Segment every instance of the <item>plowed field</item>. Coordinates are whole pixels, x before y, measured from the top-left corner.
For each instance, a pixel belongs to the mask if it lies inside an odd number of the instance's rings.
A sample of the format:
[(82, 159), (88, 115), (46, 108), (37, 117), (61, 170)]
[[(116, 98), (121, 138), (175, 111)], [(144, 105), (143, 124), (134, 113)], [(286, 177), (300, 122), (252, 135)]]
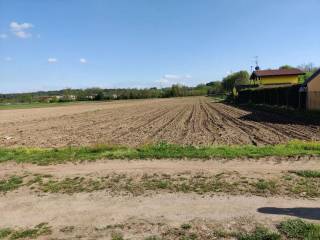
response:
[(214, 102), (211, 98), (199, 97), (191, 98), (157, 99), (112, 102), (37, 109), (5, 110), (0, 111), (0, 146), (30, 146), (51, 147), (88, 145), (101, 143), (120, 144), (132, 146), (149, 143), (164, 141), (171, 143), (199, 145), (222, 144), (254, 144), (259, 145), (286, 142), (293, 139), (320, 140), (320, 126), (316, 124), (307, 124), (302, 121), (295, 121), (289, 117), (268, 112), (244, 110), (226, 104)]

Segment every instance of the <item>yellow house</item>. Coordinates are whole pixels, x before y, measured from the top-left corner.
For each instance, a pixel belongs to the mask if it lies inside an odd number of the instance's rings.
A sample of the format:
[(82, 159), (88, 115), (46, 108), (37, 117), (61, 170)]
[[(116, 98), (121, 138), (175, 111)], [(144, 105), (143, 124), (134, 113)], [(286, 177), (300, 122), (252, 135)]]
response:
[(257, 70), (253, 72), (249, 80), (253, 80), (255, 84), (268, 85), (289, 84), (298, 84), (299, 80), (299, 75), (303, 75), (304, 74), (301, 70), (293, 68), (291, 69), (287, 69), (267, 70)]
[(312, 75), (302, 86), (302, 87), (306, 93), (306, 106), (308, 110), (320, 110), (320, 69)]

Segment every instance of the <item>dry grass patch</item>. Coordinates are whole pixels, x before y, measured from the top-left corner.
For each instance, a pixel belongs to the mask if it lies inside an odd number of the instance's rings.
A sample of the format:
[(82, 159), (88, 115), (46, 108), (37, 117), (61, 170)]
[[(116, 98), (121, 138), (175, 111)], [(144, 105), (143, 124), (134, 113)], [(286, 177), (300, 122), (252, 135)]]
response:
[(81, 176), (61, 178), (56, 178), (50, 175), (38, 175), (13, 176), (0, 181), (0, 191), (4, 192), (11, 191), (23, 186), (30, 188), (31, 190), (50, 193), (59, 193), (72, 194), (82, 192), (91, 192), (104, 190), (113, 195), (125, 195), (130, 194), (134, 196), (164, 192), (170, 193), (181, 192), (185, 193), (214, 194), (219, 193), (235, 195), (249, 194), (259, 196), (282, 196), (315, 198), (320, 197), (320, 178), (315, 178), (303, 177), (291, 172), (269, 176), (267, 177), (258, 175), (251, 177), (239, 173), (235, 171), (223, 172), (217, 174), (193, 173), (188, 172), (176, 174), (145, 174), (139, 175), (117, 174), (110, 174), (103, 176)]

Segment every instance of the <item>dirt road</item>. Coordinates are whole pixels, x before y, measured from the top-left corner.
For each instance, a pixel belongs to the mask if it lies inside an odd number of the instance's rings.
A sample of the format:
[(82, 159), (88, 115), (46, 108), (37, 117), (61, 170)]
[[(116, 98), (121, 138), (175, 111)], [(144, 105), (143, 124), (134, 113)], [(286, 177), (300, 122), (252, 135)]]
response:
[[(138, 196), (123, 194), (115, 188), (113, 194), (107, 189), (88, 192), (84, 189), (76, 193), (57, 193), (37, 191), (29, 181), (19, 188), (0, 195), (0, 209), (1, 217), (0, 228), (27, 229), (41, 223), (48, 223), (52, 230), (49, 238), (56, 239), (110, 239), (114, 231), (120, 232), (128, 239), (143, 239), (151, 235), (165, 235), (171, 233), (182, 224), (191, 224), (194, 232), (200, 235), (206, 232), (212, 236), (213, 229), (219, 230), (236, 231), (250, 230), (259, 223), (274, 229), (276, 223), (291, 217), (300, 217), (320, 223), (319, 198), (310, 198), (274, 195), (266, 197), (248, 194), (242, 195), (223, 193), (198, 194), (194, 192), (168, 192), (155, 190)], [(304, 169), (319, 170), (319, 159), (315, 157), (287, 158), (282, 159), (268, 158), (256, 160), (210, 160), (206, 161), (194, 160), (111, 160), (73, 164), (69, 163), (49, 166), (37, 166), (30, 164), (18, 164), (9, 162), (0, 164), (0, 179), (7, 179), (11, 176), (50, 176), (55, 179), (81, 179), (89, 176), (95, 178), (115, 174), (125, 174), (133, 178), (137, 175), (154, 174), (161, 176), (178, 176), (182, 178), (189, 174), (193, 175), (196, 179), (199, 174), (217, 174), (225, 172), (236, 172), (242, 176), (247, 176), (251, 178), (277, 178), (291, 170)], [(167, 236), (163, 239), (178, 239), (179, 233), (174, 232), (177, 236)], [(204, 236), (197, 239), (210, 239)], [(72, 184), (64, 181), (63, 185)]]
[(39, 109), (7, 110), (0, 111), (0, 146), (32, 146), (49, 147), (90, 145), (99, 143), (120, 144), (132, 146), (161, 141), (166, 141), (171, 143), (200, 145), (217, 144), (270, 144), (284, 142), (292, 139), (313, 140), (320, 140), (320, 126), (293, 121), (289, 118), (283, 116), (257, 111), (244, 110), (221, 103), (215, 103), (210, 98), (200, 97), (192, 97), (188, 98), (162, 99), (125, 101), (102, 103)]
[(286, 157), (282, 158), (278, 157), (269, 157), (257, 159), (235, 159), (205, 160), (206, 161), (196, 159), (190, 160), (163, 159), (159, 160), (102, 160), (93, 162), (71, 163), (60, 164), (56, 165), (42, 166), (30, 164), (24, 164), (12, 162), (0, 163), (0, 178), (4, 178), (11, 175), (24, 175), (25, 173), (36, 174), (48, 174), (59, 178), (68, 177), (74, 177), (86, 175), (101, 176), (114, 173), (119, 174), (135, 175), (152, 174), (156, 173), (161, 174), (198, 173), (205, 173), (216, 174), (227, 171), (236, 171), (241, 174), (253, 176), (258, 174), (262, 176), (270, 174), (275, 175), (288, 171), (301, 170), (320, 169), (320, 161), (319, 157), (312, 157), (307, 156), (303, 157)]

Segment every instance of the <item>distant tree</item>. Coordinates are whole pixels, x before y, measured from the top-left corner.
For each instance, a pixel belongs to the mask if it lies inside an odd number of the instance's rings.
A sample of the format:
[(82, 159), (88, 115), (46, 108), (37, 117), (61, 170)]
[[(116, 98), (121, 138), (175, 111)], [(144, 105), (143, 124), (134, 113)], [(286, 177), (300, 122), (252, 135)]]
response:
[(309, 64), (302, 64), (297, 67), (299, 69), (302, 71), (307, 72), (314, 72), (319, 68), (313, 65), (315, 64), (311, 63), (307, 63)]
[(309, 63), (307, 64), (302, 64), (297, 67), (299, 69), (305, 73), (305, 75), (301, 75), (299, 78), (299, 82), (302, 83), (303, 83), (317, 71), (318, 67), (315, 67), (313, 63)]
[(94, 100), (100, 101), (105, 99), (104, 93), (101, 91), (99, 91), (94, 98)]
[(229, 75), (224, 78), (223, 77), (222, 84), (223, 88), (227, 91), (231, 92), (234, 87), (234, 86), (244, 84), (249, 84), (249, 73), (246, 71), (238, 71), (240, 72), (233, 73)]
[(174, 84), (173, 86), (172, 84), (171, 91), (171, 95), (172, 97), (176, 97), (187, 96), (187, 91), (185, 90), (187, 90), (185, 86), (178, 84)]
[(279, 69), (292, 69), (295, 68), (289, 65), (282, 65), (284, 66), (280, 66)]
[(221, 81), (211, 81), (213, 82), (206, 83), (207, 90), (207, 94), (221, 94), (225, 92)]

